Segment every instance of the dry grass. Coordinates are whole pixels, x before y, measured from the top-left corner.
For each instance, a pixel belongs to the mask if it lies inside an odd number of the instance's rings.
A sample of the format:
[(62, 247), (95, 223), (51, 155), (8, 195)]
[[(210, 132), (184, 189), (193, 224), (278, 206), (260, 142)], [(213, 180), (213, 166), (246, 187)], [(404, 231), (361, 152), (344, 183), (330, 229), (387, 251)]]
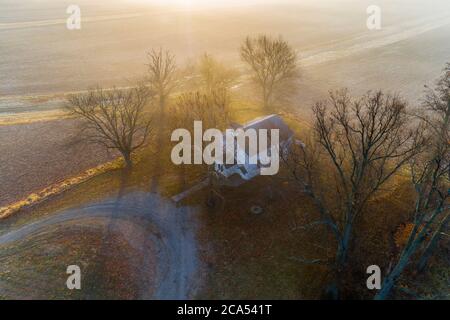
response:
[[(285, 181), (269, 181), (263, 176), (237, 189), (223, 189), (225, 200), (224, 207), (218, 210), (204, 210), (202, 214), (203, 227), (200, 233), (201, 242), (209, 245), (202, 255), (208, 266), (208, 285), (200, 298), (237, 299), (314, 299), (320, 297), (321, 291), (327, 276), (327, 268), (320, 265), (313, 265), (300, 262), (301, 258), (310, 259), (326, 259), (331, 252), (324, 249), (329, 238), (329, 234), (325, 228), (319, 228), (312, 230), (303, 230), (298, 227), (307, 223), (314, 215), (315, 210), (308, 198), (296, 192), (294, 187)], [(260, 206), (265, 210), (259, 216), (251, 213), (250, 208), (255, 205)], [(204, 202), (204, 198), (198, 200)]]
[[(109, 233), (107, 238), (104, 237), (104, 226), (97, 224), (88, 228), (88, 221), (86, 225), (70, 224), (63, 226), (54, 226), (50, 229), (30, 237), (11, 246), (3, 247), (0, 253), (0, 280), (2, 284), (0, 299), (136, 299), (144, 281), (151, 286), (155, 270), (146, 270), (144, 276), (141, 261), (142, 253), (129, 243), (127, 238), (119, 232)], [(67, 290), (66, 283), (67, 276), (66, 267), (73, 264), (80, 266), (82, 274), (82, 290)], [(154, 248), (147, 246), (146, 252), (147, 257), (156, 255)]]
[(23, 208), (28, 206), (32, 206), (53, 196), (61, 193), (77, 185), (87, 181), (92, 178), (108, 171), (119, 169), (123, 167), (123, 158), (116, 158), (118, 159), (94, 167), (85, 171), (79, 175), (69, 178), (59, 183), (54, 184), (38, 192), (30, 194), (29, 196), (24, 199), (4, 207), (0, 207), (0, 219), (3, 219), (17, 212)]

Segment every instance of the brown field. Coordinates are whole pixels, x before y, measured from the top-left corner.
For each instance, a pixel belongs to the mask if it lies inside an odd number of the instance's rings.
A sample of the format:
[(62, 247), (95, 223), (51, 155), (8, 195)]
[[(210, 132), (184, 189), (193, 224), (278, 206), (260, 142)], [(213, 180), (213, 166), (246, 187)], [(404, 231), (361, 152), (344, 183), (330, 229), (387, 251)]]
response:
[(4, 206), (21, 199), (33, 192), (39, 191), (55, 183), (63, 181), (65, 178), (79, 174), (85, 170), (112, 159), (115, 155), (106, 153), (104, 149), (82, 143), (76, 143), (77, 131), (76, 121), (71, 119), (43, 121), (27, 124), (0, 126), (0, 207)]

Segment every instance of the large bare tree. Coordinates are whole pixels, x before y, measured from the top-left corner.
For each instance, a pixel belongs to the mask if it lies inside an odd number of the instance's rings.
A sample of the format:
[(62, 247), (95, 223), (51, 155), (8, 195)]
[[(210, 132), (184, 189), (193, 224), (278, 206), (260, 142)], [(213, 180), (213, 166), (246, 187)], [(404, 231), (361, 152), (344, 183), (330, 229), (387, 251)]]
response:
[(214, 58), (211, 54), (205, 53), (200, 59), (198, 66), (200, 77), (201, 85), (207, 93), (214, 93), (214, 91), (222, 90), (226, 90), (230, 89), (235, 82), (237, 78), (238, 74), (236, 70), (232, 68), (226, 66), (222, 63)]
[(256, 38), (247, 37), (240, 49), (242, 60), (250, 66), (253, 74), (253, 80), (261, 90), (264, 108), (268, 108), (270, 105), (275, 92), (278, 89), (289, 80), (294, 79), (297, 74), (297, 55), (294, 49), (285, 41), (281, 38), (272, 38), (266, 35), (262, 35)]
[[(308, 226), (325, 225), (329, 227), (336, 239), (336, 253), (333, 262), (336, 273), (336, 280), (346, 263), (356, 220), (363, 214), (368, 203), (386, 182), (420, 151), (424, 142), (422, 129), (411, 125), (405, 110), (407, 104), (398, 97), (384, 94), (380, 92), (370, 92), (358, 99), (351, 98), (345, 90), (330, 93), (330, 100), (317, 103), (313, 108), (315, 120), (312, 139), (306, 148), (301, 147), (293, 152), (289, 161), (292, 174), (305, 193), (310, 196), (320, 212), (320, 220), (311, 222)], [(337, 294), (337, 286), (333, 286), (333, 293)]]
[(450, 205), (449, 201), (450, 181), (450, 64), (447, 64), (443, 75), (438, 81), (435, 89), (427, 88), (426, 96), (423, 103), (423, 110), (418, 116), (427, 125), (429, 140), (429, 144), (426, 150), (411, 162), (412, 181), (415, 187), (416, 193), (415, 209), (413, 215), (412, 228), (407, 241), (393, 267), (384, 278), (381, 289), (374, 298), (379, 299), (388, 298), (403, 272), (409, 266), (419, 271), (423, 271), (431, 255), (448, 223), (450, 215)]
[(191, 127), (194, 121), (202, 121), (204, 128), (213, 128), (224, 129), (228, 125), (229, 119), (229, 109), (230, 99), (229, 92), (225, 87), (207, 92), (199, 92), (201, 91), (182, 93), (177, 99), (175, 117), (178, 127)]
[(68, 98), (67, 105), (68, 110), (74, 115), (79, 117), (81, 121), (82, 137), (90, 143), (100, 144), (108, 149), (118, 150), (122, 155), (128, 168), (132, 167), (132, 161), (131, 157), (133, 152), (146, 144), (151, 131), (151, 123), (150, 116), (144, 112), (145, 108), (150, 96), (148, 88), (141, 86), (136, 88), (123, 90), (115, 88), (108, 90), (99, 88), (90, 90), (86, 93), (72, 95)]
[[(175, 114), (175, 127), (180, 128), (192, 128), (194, 121), (202, 121), (203, 128), (208, 128), (227, 129), (230, 120), (229, 109), (230, 98), (228, 90), (224, 88), (220, 88), (207, 92), (190, 92), (181, 94), (177, 100)], [(208, 165), (198, 166), (201, 173), (207, 175), (209, 183), (209, 190), (210, 194), (207, 201), (208, 205), (212, 205), (216, 196), (222, 197), (219, 192), (215, 174), (212, 166)], [(184, 178), (185, 167), (182, 167)], [(205, 142), (203, 147), (207, 146)]]
[(148, 53), (148, 80), (150, 88), (154, 94), (158, 95), (160, 110), (164, 109), (168, 98), (177, 84), (177, 69), (175, 57), (170, 51), (160, 48), (156, 50), (154, 49)]

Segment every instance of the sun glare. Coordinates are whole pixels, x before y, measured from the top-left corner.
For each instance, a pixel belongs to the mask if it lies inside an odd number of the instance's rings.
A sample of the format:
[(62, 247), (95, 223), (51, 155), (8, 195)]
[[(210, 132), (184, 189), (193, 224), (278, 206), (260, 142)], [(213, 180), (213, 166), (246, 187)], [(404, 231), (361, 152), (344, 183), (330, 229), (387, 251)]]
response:
[(224, 5), (229, 3), (231, 1), (223, 0), (139, 0), (139, 1), (144, 3), (157, 5), (168, 6), (173, 6), (186, 8), (206, 6), (211, 6)]

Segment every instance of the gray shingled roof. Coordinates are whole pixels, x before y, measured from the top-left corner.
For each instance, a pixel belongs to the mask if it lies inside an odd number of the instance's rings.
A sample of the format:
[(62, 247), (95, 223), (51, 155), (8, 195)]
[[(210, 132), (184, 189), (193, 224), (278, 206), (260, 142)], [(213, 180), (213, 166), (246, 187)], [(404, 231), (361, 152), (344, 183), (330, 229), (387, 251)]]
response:
[[(271, 114), (273, 115), (264, 116), (253, 120), (239, 127), (245, 130), (251, 128), (256, 130), (263, 129), (268, 129), (268, 144), (270, 147), (270, 129), (279, 129), (279, 139), (280, 144), (286, 141), (294, 135), (293, 131), (286, 124), (281, 117), (275, 114)], [(225, 135), (224, 138), (224, 149), (226, 149), (225, 143)], [(238, 126), (235, 125), (233, 129), (237, 129)], [(248, 148), (246, 152), (248, 155)], [(235, 146), (236, 148), (236, 140), (235, 142)], [(235, 148), (235, 153), (237, 149)]]
[(280, 116), (274, 114), (271, 115), (255, 119), (248, 123), (243, 126), (243, 130), (244, 129), (252, 128), (257, 130), (260, 129), (279, 129), (280, 139), (280, 143), (287, 140), (293, 136), (293, 132), (287, 125)]

